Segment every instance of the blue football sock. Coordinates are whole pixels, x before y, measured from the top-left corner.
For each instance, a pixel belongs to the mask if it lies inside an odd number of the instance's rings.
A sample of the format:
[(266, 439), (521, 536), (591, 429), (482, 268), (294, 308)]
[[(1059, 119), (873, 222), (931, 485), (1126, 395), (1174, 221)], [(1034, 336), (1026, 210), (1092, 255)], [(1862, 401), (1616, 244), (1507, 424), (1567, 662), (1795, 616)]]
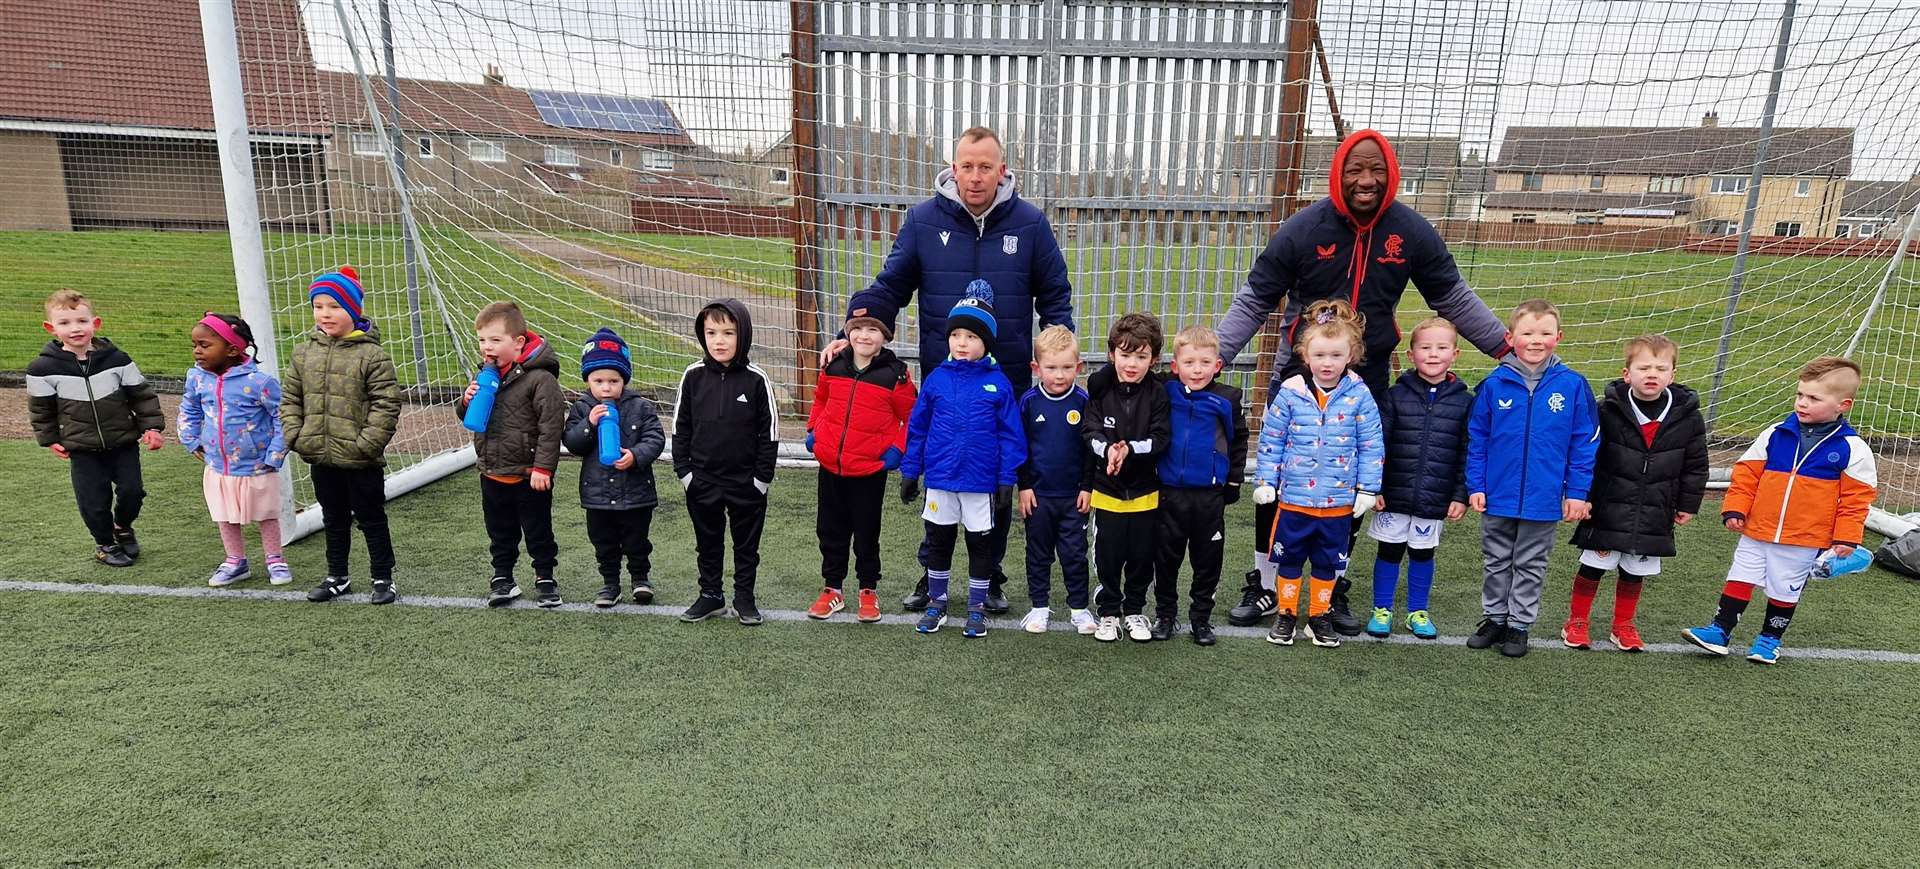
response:
[(986, 601), (990, 586), (990, 581), (984, 578), (974, 577), (969, 577), (968, 584), (968, 607), (970, 611), (984, 611)]
[(946, 570), (931, 570), (927, 571), (928, 581), (928, 593), (931, 600), (944, 605), (949, 599), (948, 587), (951, 573)]
[[(1400, 572), (1400, 563), (1376, 559), (1373, 576), (1373, 606), (1377, 609), (1391, 609), (1396, 595)], [(1412, 606), (1412, 597), (1410, 588), (1409, 609), (1418, 609)]]
[(1435, 563), (1430, 554), (1428, 558), (1412, 560), (1407, 569), (1407, 598), (1409, 611), (1428, 610), (1429, 596), (1434, 577)]

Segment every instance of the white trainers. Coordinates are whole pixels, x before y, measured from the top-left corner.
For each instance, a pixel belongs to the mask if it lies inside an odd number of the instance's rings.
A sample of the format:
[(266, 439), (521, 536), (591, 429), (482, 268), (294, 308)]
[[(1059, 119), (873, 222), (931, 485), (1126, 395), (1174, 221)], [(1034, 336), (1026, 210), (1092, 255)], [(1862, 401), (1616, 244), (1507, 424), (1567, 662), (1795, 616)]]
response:
[(1147, 618), (1142, 614), (1125, 615), (1125, 622), (1129, 639), (1136, 642), (1148, 642), (1152, 640), (1151, 626)]
[(1119, 618), (1114, 616), (1104, 616), (1099, 618), (1093, 635), (1096, 640), (1102, 642), (1113, 642), (1117, 640), (1119, 635)]
[(1034, 608), (1022, 618), (1021, 626), (1024, 631), (1035, 634), (1043, 634), (1047, 632), (1050, 610), (1046, 608)]
[(1073, 625), (1080, 635), (1090, 635), (1095, 633), (1100, 621), (1086, 609), (1070, 609), (1070, 618)]

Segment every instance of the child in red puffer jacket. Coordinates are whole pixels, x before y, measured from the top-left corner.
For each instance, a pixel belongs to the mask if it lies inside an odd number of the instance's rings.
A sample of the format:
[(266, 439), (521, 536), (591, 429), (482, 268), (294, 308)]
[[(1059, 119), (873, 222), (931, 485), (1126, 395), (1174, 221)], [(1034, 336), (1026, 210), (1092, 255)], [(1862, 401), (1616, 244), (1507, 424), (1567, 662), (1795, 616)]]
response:
[(848, 570), (848, 549), (851, 542), (859, 588), (857, 620), (876, 623), (881, 617), (876, 590), (880, 575), (879, 538), (887, 472), (898, 467), (906, 447), (906, 425), (918, 396), (906, 365), (884, 346), (892, 336), (892, 324), (871, 316), (853, 316), (844, 328), (851, 348), (826, 364), (816, 385), (805, 444), (819, 462), (817, 525), (825, 587), (807, 613), (812, 618), (825, 620), (845, 607), (842, 586)]

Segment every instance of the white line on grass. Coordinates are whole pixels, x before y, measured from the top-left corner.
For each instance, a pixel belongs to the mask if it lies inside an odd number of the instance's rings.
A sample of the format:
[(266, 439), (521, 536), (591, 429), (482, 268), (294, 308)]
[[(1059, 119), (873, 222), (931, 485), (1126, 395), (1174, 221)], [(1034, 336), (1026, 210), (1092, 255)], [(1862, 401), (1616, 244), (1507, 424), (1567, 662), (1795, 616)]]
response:
[[(0, 592), (31, 592), (308, 603), (304, 592), (251, 589), (147, 586), (0, 580)], [(1786, 657), (1898, 664), (1920, 664), (1920, 653), (1862, 649), (1788, 647)], [(557, 611), (603, 615), (642, 615), (678, 618), (680, 607), (624, 603), (606, 610), (586, 603), (571, 603), (556, 607)], [(396, 606), (451, 609), (487, 609), (485, 600), (477, 597), (412, 596), (401, 595)], [(1400, 633), (1383, 640), (1365, 636), (1345, 640), (1355, 644), (1374, 643), (1464, 649), (1465, 636), (1443, 636), (1431, 642)], [(1263, 628), (1222, 626), (1215, 628), (1220, 637), (1263, 640), (1267, 632)], [(1686, 643), (1652, 643), (1645, 646), (1649, 653), (1701, 655), (1702, 651)], [(802, 610), (762, 609), (767, 621), (790, 622), (813, 621)], [(911, 626), (917, 623), (917, 614), (887, 614), (877, 624)], [(1000, 619), (988, 621), (996, 633), (1024, 633), (1016, 620)], [(1531, 647), (1537, 651), (1569, 651), (1554, 637), (1543, 637)], [(368, 603), (368, 594), (352, 594), (336, 599), (335, 605)], [(1072, 632), (1074, 627), (1064, 619), (1053, 619), (1048, 627), (1054, 632)], [(856, 624), (844, 610), (834, 621), (844, 624)], [(513, 605), (519, 608), (531, 608), (531, 599), (522, 598)], [(1604, 641), (1595, 641), (1596, 649), (1610, 648)], [(959, 624), (952, 622), (946, 630), (958, 631)], [(1296, 644), (1311, 645), (1303, 636)], [(1183, 632), (1178, 641), (1187, 642)]]

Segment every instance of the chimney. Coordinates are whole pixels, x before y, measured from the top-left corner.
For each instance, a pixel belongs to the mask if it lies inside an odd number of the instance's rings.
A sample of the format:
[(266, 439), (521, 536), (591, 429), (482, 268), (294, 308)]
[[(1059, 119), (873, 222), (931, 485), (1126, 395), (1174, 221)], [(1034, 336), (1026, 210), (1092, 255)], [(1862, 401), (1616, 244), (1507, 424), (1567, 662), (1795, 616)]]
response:
[(1716, 110), (1704, 113), (1701, 122), (1701, 126), (1705, 128), (1714, 128), (1719, 126), (1719, 116)]
[(504, 86), (506, 82), (497, 64), (489, 63), (486, 67), (483, 73), (483, 83), (492, 86)]

